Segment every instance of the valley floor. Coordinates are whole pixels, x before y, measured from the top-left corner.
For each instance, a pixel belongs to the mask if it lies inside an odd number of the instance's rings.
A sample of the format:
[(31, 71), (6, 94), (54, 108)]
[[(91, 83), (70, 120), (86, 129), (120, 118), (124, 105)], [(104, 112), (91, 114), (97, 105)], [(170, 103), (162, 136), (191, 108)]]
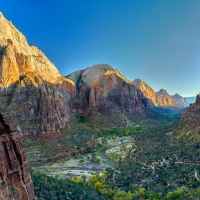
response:
[(83, 175), (87, 177), (87, 179), (91, 178), (91, 176), (95, 173), (97, 173), (101, 175), (103, 171), (105, 171), (107, 167), (112, 167), (118, 162), (118, 158), (120, 157), (125, 158), (128, 150), (132, 149), (133, 146), (135, 146), (134, 139), (130, 136), (124, 136), (122, 137), (115, 137), (107, 139), (105, 137), (97, 138), (97, 143), (101, 145), (101, 149), (96, 149), (96, 151), (92, 153), (80, 154), (75, 156), (75, 158), (72, 158), (68, 160), (63, 159), (54, 164), (48, 164), (32, 168), (37, 172), (41, 172), (46, 174), (47, 175), (56, 177), (61, 178), (70, 178), (74, 176), (82, 177)]

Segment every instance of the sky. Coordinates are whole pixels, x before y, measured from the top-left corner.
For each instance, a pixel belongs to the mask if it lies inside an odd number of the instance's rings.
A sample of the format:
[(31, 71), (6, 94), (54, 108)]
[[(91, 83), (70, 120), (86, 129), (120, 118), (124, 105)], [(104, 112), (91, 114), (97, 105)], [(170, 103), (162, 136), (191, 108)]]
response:
[(155, 90), (165, 89), (171, 94), (179, 93), (183, 96), (194, 96), (200, 92), (200, 0), (47, 0), (7, 0), (5, 1), (0, 1), (0, 10), (7, 19), (11, 20), (16, 27), (24, 34), (30, 45), (34, 45), (43, 51), (46, 55), (55, 65), (62, 75), (66, 75), (77, 70), (86, 68), (98, 63), (106, 63), (119, 70), (130, 80), (138, 78), (143, 80)]

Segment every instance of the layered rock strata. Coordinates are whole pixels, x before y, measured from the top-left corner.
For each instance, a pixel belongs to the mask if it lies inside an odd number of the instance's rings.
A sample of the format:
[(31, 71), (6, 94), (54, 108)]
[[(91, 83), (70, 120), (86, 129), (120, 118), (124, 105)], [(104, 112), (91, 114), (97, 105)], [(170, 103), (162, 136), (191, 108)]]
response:
[(1, 114), (0, 115), (0, 200), (34, 200), (34, 192), (33, 183), (30, 176), (28, 169), (28, 161), (20, 139), (16, 132), (11, 133), (10, 128), (5, 122)]
[[(76, 87), (79, 93), (79, 100), (75, 99), (73, 104), (70, 107), (72, 112), (80, 112), (79, 111), (84, 112), (88, 107), (88, 112), (92, 113), (99, 112), (105, 114), (112, 114), (114, 111), (114, 105), (119, 106), (122, 110), (122, 112), (126, 112), (130, 113), (137, 112), (142, 112), (146, 108), (151, 108), (151, 101), (148, 101), (143, 95), (141, 91), (137, 89), (134, 85), (132, 85), (130, 81), (123, 76), (119, 71), (114, 69), (110, 66), (106, 64), (97, 64), (87, 68), (85, 70), (81, 70), (70, 74), (68, 78), (72, 80), (76, 83)], [(82, 103), (84, 98), (86, 103), (81, 105), (81, 101)]]

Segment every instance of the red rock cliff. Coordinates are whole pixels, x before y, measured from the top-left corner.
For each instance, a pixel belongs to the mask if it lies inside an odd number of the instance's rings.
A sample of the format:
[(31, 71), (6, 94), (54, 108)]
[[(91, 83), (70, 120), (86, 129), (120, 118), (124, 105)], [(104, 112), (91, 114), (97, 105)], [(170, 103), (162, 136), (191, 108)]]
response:
[(0, 200), (33, 200), (34, 198), (34, 192), (33, 183), (30, 176), (28, 168), (28, 161), (24, 150), (21, 141), (16, 132), (10, 133), (11, 132), (9, 126), (5, 123), (1, 114), (0, 115)]

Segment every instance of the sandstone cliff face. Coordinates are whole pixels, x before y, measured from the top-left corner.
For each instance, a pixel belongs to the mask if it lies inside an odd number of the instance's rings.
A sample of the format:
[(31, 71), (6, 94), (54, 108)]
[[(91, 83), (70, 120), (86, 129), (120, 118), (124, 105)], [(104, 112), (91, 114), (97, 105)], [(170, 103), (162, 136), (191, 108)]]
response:
[(134, 85), (144, 93), (144, 96), (151, 100), (155, 106), (162, 107), (176, 107), (181, 108), (182, 106), (173, 98), (168, 94), (166, 90), (162, 89), (158, 92), (156, 92), (149, 86), (143, 81), (139, 79), (137, 79), (132, 82), (133, 86)]
[(4, 76), (0, 75), (2, 84), (6, 86), (11, 84), (16, 81), (19, 80), (19, 76), (27, 73), (31, 73), (35, 72), (36, 73), (43, 78), (43, 80), (47, 81), (51, 83), (57, 83), (58, 79), (61, 75), (56, 68), (37, 47), (33, 46), (29, 46), (26, 39), (22, 33), (9, 21), (0, 13), (0, 36), (1, 56), (2, 54), (1, 63), (1, 70)]
[(76, 90), (74, 82), (66, 78), (62, 77), (56, 68), (37, 47), (29, 46), (24, 35), (17, 30), (12, 23), (5, 19), (0, 12), (0, 110), (12, 117), (20, 130), (23, 137), (31, 135), (40, 134), (46, 138), (59, 136), (69, 119), (69, 115), (67, 102), (76, 94)]
[(9, 130), (9, 126), (5, 125), (5, 123), (3, 119), (1, 113), (0, 116), (0, 200), (33, 200), (34, 198), (34, 192), (33, 183), (30, 176), (28, 169), (28, 161), (23, 148), (21, 141), (16, 132), (11, 134)]
[(142, 112), (145, 108), (149, 108), (151, 106), (151, 102), (146, 99), (143, 95), (141, 91), (139, 90), (117, 70), (114, 69), (110, 66), (106, 64), (98, 64), (81, 71), (76, 72), (69, 74), (68, 78), (73, 80), (77, 84), (76, 86), (79, 93), (80, 99), (85, 99), (86, 104), (84, 102), (85, 108), (82, 104), (82, 108), (79, 103), (83, 101), (74, 100), (74, 104), (71, 105), (72, 112), (78, 112), (78, 109), (86, 111), (86, 110), (90, 113), (98, 112), (107, 114), (111, 114), (115, 112), (114, 105), (119, 106), (122, 110), (122, 112), (126, 112), (130, 113), (137, 112)]
[(179, 104), (185, 107), (188, 107), (189, 105), (189, 101), (188, 103), (187, 98), (185, 98), (179, 95), (180, 94), (174, 94), (176, 95), (172, 95), (171, 97), (176, 100)]

